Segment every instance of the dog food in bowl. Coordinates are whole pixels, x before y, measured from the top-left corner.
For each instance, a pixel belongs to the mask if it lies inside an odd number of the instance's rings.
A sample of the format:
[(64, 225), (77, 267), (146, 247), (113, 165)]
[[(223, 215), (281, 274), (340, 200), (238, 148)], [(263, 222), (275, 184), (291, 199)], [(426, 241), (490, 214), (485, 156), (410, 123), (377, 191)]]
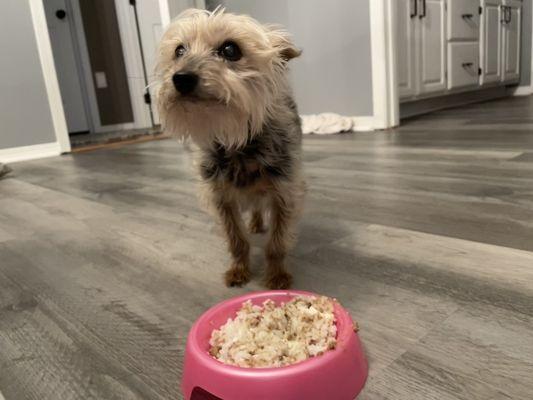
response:
[(209, 342), (210, 346), (210, 354), (215, 358), (225, 364), (248, 368), (258, 368), (281, 367), (294, 364), (322, 354), (336, 347), (337, 328), (335, 318), (333, 301), (326, 297), (297, 296), (287, 302), (279, 305), (269, 299), (264, 301), (262, 306), (252, 304), (250, 300), (243, 303), (241, 308), (234, 319), (230, 319), (218, 329), (213, 331)]

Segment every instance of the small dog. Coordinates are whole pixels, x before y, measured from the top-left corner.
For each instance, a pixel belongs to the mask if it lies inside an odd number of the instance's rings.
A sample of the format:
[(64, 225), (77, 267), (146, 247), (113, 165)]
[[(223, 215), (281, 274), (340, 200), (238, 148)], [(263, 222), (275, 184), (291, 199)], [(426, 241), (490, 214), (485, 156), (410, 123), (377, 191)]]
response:
[(285, 266), (285, 259), (294, 237), (294, 227), (303, 201), (305, 186), (301, 171), (301, 121), (286, 77), (288, 61), (300, 55), (301, 51), (295, 47), (287, 33), (273, 26), (263, 25), (248, 16), (226, 13), (222, 8), (212, 11), (192, 9), (184, 12), (172, 22), (162, 38), (156, 72), (159, 81), (158, 108), (165, 131), (185, 139), (192, 139), (199, 149), (199, 171), (204, 190), (203, 197), (220, 218), (228, 241), (233, 263), (225, 275), (227, 286), (241, 286), (250, 280), (249, 260), (250, 246), (243, 223), (242, 212), (251, 211), (249, 228), (252, 233), (264, 232), (264, 216), (270, 215), (270, 231), (266, 252), (266, 285), (272, 289), (282, 289), (290, 286), (292, 279)]

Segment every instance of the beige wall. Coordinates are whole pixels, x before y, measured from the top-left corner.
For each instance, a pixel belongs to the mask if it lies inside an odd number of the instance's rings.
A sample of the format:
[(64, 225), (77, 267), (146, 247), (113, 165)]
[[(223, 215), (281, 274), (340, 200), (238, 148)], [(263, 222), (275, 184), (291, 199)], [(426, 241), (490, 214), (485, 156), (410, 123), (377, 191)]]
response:
[[(248, 14), (263, 22), (276, 23), (283, 25), (293, 34), (296, 44), (304, 50), (302, 57), (292, 62), (291, 71), (291, 80), (301, 114), (312, 114), (326, 112), (333, 112), (350, 116), (373, 116), (373, 103), (370, 12), (370, 0), (206, 0), (207, 6), (211, 9), (220, 4), (232, 12)], [(186, 0), (180, 0), (182, 7)]]
[(0, 15), (0, 48), (2, 53), (0, 57), (0, 149), (55, 142), (56, 138), (37, 46), (29, 4), (29, 0), (2, 0)]

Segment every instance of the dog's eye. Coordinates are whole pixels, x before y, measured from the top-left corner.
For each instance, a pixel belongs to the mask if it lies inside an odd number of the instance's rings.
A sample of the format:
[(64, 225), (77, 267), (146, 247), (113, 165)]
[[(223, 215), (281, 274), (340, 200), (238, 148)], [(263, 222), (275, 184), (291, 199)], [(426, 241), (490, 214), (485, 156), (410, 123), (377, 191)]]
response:
[(242, 54), (241, 50), (237, 44), (231, 41), (227, 41), (222, 44), (223, 45), (219, 47), (218, 52), (219, 55), (229, 61), (237, 61), (241, 59), (242, 58)]
[(175, 54), (178, 59), (186, 53), (186, 49), (183, 45), (179, 45), (175, 50)]

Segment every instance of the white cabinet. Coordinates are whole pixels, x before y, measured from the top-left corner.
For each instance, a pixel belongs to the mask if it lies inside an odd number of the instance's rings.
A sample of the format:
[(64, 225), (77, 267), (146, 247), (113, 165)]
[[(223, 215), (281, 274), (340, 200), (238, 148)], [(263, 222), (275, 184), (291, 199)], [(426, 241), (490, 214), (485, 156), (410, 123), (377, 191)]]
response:
[(479, 83), (479, 42), (457, 42), (449, 44), (448, 73), (448, 87), (450, 90), (473, 86), (477, 86)]
[(415, 35), (415, 25), (411, 20), (418, 17), (416, 14), (418, 0), (398, 0), (398, 14), (397, 48), (398, 76), (398, 80), (400, 97), (409, 97), (416, 94), (416, 82), (415, 82), (417, 67), (416, 68)]
[(520, 60), (522, 1), (518, 0), (395, 0), (397, 5), (397, 64), (399, 92), (402, 102), (466, 91), (475, 90), (483, 86), (501, 86), (516, 83), (520, 77)]
[(445, 10), (446, 0), (422, 0), (420, 3), (419, 32), (420, 44), (419, 49), (420, 53), (420, 93), (440, 92), (446, 88), (446, 47), (445, 20), (446, 14)]
[(397, 41), (398, 76), (400, 97), (405, 98), (442, 91), (446, 88), (446, 31), (445, 10), (446, 0), (398, 0)]
[(481, 85), (503, 82), (507, 84), (512, 83), (519, 80), (520, 74), (520, 51), (521, 29), (521, 10), (522, 2), (517, 0), (482, 0), (482, 22), (481, 29), (482, 35), (480, 55), (482, 60), (481, 71)]
[(503, 18), (503, 0), (481, 0), (482, 7), (481, 40), (480, 46), (481, 68), (481, 84), (486, 84), (501, 81), (503, 75), (501, 62), (502, 58), (503, 40)]
[(508, 82), (517, 81), (520, 77), (520, 56), (521, 24), (521, 1), (516, 1), (508, 0), (504, 2), (503, 11), (503, 32), (502, 36), (503, 40), (502, 68), (503, 72), (503, 81)]

